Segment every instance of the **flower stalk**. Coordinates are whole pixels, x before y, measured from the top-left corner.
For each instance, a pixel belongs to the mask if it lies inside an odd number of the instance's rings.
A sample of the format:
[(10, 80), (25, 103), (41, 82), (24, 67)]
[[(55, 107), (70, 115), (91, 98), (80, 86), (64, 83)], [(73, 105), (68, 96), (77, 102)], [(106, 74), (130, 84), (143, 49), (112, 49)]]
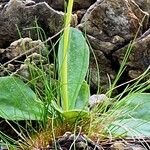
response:
[(61, 77), (62, 85), (61, 92), (62, 100), (64, 105), (63, 106), (64, 111), (67, 111), (69, 107), (68, 104), (68, 85), (67, 72), (68, 74), (67, 69), (68, 71), (67, 67), (68, 68), (67, 60), (68, 56), (67, 58), (67, 52), (69, 45), (69, 35), (70, 29), (71, 19), (73, 4), (73, 0), (69, 0), (68, 2), (67, 11), (65, 18), (65, 22), (64, 37), (63, 52), (63, 58), (64, 58), (62, 63), (61, 74), (62, 72)]

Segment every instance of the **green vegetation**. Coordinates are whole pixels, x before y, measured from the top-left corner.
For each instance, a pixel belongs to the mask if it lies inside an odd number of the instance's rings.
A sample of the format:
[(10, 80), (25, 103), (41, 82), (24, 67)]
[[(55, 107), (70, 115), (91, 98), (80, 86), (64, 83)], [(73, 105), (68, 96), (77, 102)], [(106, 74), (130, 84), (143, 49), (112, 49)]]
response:
[[(123, 92), (115, 97), (111, 97), (117, 81), (121, 76), (125, 68), (126, 63), (131, 49), (128, 50), (116, 79), (107, 93), (108, 98), (90, 110), (89, 110), (88, 106), (90, 94), (89, 86), (85, 80), (89, 64), (89, 47), (81, 31), (77, 29), (70, 27), (71, 17), (72, 12), (73, 0), (69, 0), (67, 12), (65, 20), (65, 25), (64, 32), (60, 39), (59, 44), (57, 62), (58, 62), (55, 67), (58, 68), (58, 80), (54, 79), (46, 75), (42, 67), (41, 69), (31, 65), (32, 76), (37, 73), (38, 77), (30, 79), (26, 84), (18, 78), (12, 76), (2, 77), (0, 79), (0, 117), (9, 120), (19, 121), (20, 120), (36, 120), (41, 122), (44, 124), (41, 128), (42, 131), (31, 133), (31, 137), (34, 140), (38, 140), (37, 135), (44, 140), (55, 139), (56, 136), (61, 135), (62, 130), (69, 129), (71, 132), (78, 131), (75, 127), (80, 126), (87, 135), (92, 138), (95, 136), (99, 138), (104, 138), (112, 136), (116, 137), (131, 136), (134, 134), (150, 136), (149, 127), (150, 129), (150, 111), (148, 106), (150, 105), (150, 93), (143, 93), (143, 92), (150, 89), (150, 80), (148, 80), (141, 82), (143, 79), (149, 76), (149, 68), (136, 80), (134, 84), (127, 86)], [(39, 88), (35, 82), (40, 80), (44, 88), (41, 95)], [(1, 132), (1, 138), (8, 144), (5, 139), (10, 139)], [(34, 142), (30, 143), (27, 137), (23, 142), (27, 141), (29, 145), (35, 144)], [(31, 89), (28, 85), (36, 85)], [(49, 75), (51, 71), (49, 67)], [(50, 129), (56, 129), (53, 131)], [(44, 142), (38, 145), (45, 143)]]

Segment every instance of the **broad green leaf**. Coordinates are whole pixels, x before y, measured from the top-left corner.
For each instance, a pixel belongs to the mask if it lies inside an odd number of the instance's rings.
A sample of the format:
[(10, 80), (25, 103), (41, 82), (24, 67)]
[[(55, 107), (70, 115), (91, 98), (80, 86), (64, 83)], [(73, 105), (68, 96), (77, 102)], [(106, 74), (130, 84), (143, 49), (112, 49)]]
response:
[[(86, 74), (88, 68), (89, 62), (89, 48), (83, 35), (82, 36), (82, 32), (77, 29), (73, 28), (70, 28), (69, 47), (68, 45), (67, 56), (67, 91), (65, 91), (68, 95), (68, 103), (69, 109), (74, 109), (76, 104), (76, 100), (80, 89)], [(62, 73), (61, 69), (64, 58), (63, 57), (63, 45), (64, 39), (62, 35), (61, 41), (60, 39), (58, 54), (59, 68), (59, 73), (60, 83), (64, 83), (62, 80)], [(61, 95), (62, 97), (64, 90), (63, 92), (61, 88)]]
[(83, 82), (78, 95), (75, 106), (75, 109), (85, 110), (88, 111), (88, 106), (90, 94), (89, 86), (86, 81), (83, 81)]
[(144, 120), (132, 118), (130, 118), (128, 119), (118, 120), (113, 123), (114, 125), (110, 128), (115, 127), (110, 131), (112, 132), (116, 135), (120, 135), (131, 136), (135, 137), (133, 136), (145, 137), (149, 137), (150, 135), (150, 122)]
[(137, 94), (130, 95), (125, 98), (117, 105), (117, 110), (121, 109), (120, 110), (125, 112), (124, 115), (119, 117), (113, 124), (116, 124), (111, 126), (112, 132), (114, 132), (116, 134), (121, 134), (125, 132), (127, 136), (136, 136), (134, 135), (143, 136), (150, 136), (150, 93), (143, 93)]
[(70, 110), (65, 112), (65, 111), (62, 113), (63, 117), (68, 121), (74, 122), (75, 121), (82, 120), (80, 119), (85, 119), (89, 118), (90, 114), (88, 111), (84, 111), (80, 110), (76, 109), (78, 110), (75, 109), (74, 110)]
[(0, 80), (0, 117), (10, 120), (41, 120), (44, 110), (44, 108), (41, 101), (39, 100), (38, 99), (35, 93), (22, 81), (16, 78), (9, 76), (5, 77), (1, 77)]

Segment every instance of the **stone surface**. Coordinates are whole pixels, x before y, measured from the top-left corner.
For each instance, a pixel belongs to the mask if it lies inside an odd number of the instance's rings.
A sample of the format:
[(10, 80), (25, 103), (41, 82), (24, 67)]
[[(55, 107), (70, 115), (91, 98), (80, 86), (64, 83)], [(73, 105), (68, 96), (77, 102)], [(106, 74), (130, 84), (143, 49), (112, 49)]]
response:
[[(65, 6), (64, 5), (64, 0), (33, 0), (37, 3), (38, 2), (43, 2), (44, 1), (48, 3), (51, 7), (57, 10), (59, 10), (63, 11)], [(83, 9), (87, 9), (91, 5), (97, 0), (85, 0), (87, 1), (83, 0), (74, 0), (74, 10)]]
[[(130, 0), (99, 0), (89, 8), (83, 17), (80, 24), (78, 26), (79, 29), (86, 33), (89, 41), (96, 54), (96, 57), (99, 65), (100, 75), (100, 82), (101, 82), (100, 86), (104, 87), (104, 89), (108, 89), (108, 75), (112, 81), (113, 80), (116, 72), (119, 68), (119, 64), (116, 63), (118, 62), (114, 59), (112, 54), (117, 50), (126, 45), (134, 38), (139, 28), (138, 36), (140, 37), (144, 31), (148, 28), (148, 20), (149, 16), (148, 13), (147, 13), (140, 9), (140, 8), (134, 1)], [(96, 69), (96, 65), (94, 62), (94, 58), (91, 58), (91, 73), (92, 83), (95, 82), (94, 84), (97, 85), (96, 74), (97, 70)], [(140, 25), (142, 27), (139, 29)]]
[[(140, 75), (149, 67), (150, 67), (150, 32), (148, 35), (143, 37), (143, 38), (138, 39), (133, 43), (133, 47), (130, 55), (128, 61), (127, 66), (128, 76), (133, 79), (138, 77)], [(121, 65), (124, 56), (127, 50), (128, 46), (126, 46), (118, 50), (114, 53), (113, 54), (113, 55), (119, 62)]]
[[(132, 39), (135, 35), (137, 32), (142, 20), (145, 15), (147, 15), (144, 22), (143, 23), (143, 28), (147, 28), (148, 22), (148, 14), (147, 14), (140, 9), (133, 1), (127, 0), (129, 1), (123, 0), (100, 0), (102, 1), (98, 1), (88, 9), (82, 20), (80, 25), (78, 25), (79, 29), (86, 31), (87, 34), (92, 36), (100, 41), (107, 42), (117, 45), (117, 41), (119, 45), (120, 43), (120, 38), (123, 43), (123, 38), (125, 40), (124, 41), (128, 41)], [(105, 48), (99, 48), (100, 50), (105, 52)], [(140, 35), (142, 32), (142, 28), (139, 33)], [(115, 44), (114, 41), (114, 37), (115, 39)], [(96, 49), (99, 47), (95, 47)], [(118, 36), (118, 38), (115, 37)], [(93, 46), (94, 48), (94, 43)]]
[(90, 109), (101, 104), (109, 98), (104, 94), (93, 94), (95, 95), (91, 95), (89, 99), (89, 107)]
[[(0, 71), (0, 76), (10, 75), (19, 75), (26, 79), (29, 79), (30, 77), (29, 64), (33, 66), (34, 65), (35, 67), (41, 64), (46, 65), (44, 64), (48, 63), (47, 59), (45, 58), (47, 55), (47, 51), (45, 46), (40, 40), (34, 41), (30, 38), (24, 38), (20, 39), (11, 43), (9, 47), (5, 49), (0, 49), (0, 55), (1, 57), (0, 62), (1, 64), (5, 64), (6, 62), (15, 58), (22, 55), (23, 54), (28, 51), (32, 48), (35, 50), (30, 53), (26, 53), (23, 57), (19, 57), (17, 60), (7, 64), (6, 66), (1, 66)], [(24, 64), (21, 63), (25, 62), (24, 63)]]
[[(19, 35), (22, 37), (30, 37), (33, 39), (38, 39), (38, 34), (36, 29), (33, 29), (33, 27), (36, 27), (36, 21), (39, 26), (44, 29), (45, 32), (47, 36), (53, 35), (57, 33), (63, 28), (64, 22), (64, 14), (65, 13), (56, 11), (50, 7), (47, 3), (43, 2), (31, 5), (32, 6), (26, 6), (28, 3), (18, 0), (11, 0), (6, 4), (2, 10), (0, 10), (0, 48), (5, 47), (7, 47), (11, 42), (16, 40), (19, 39)], [(24, 29), (29, 28), (31, 29), (26, 30)], [(74, 21), (71, 23), (74, 24)]]
[(143, 11), (147, 11), (145, 12), (149, 13), (150, 16), (150, 1), (148, 0), (135, 0), (135, 1)]
[(90, 62), (90, 86), (91, 86), (93, 91), (90, 92), (95, 93), (95, 91), (99, 88), (100, 93), (105, 93), (106, 91), (109, 87), (109, 78), (111, 78), (113, 80), (115, 77), (115, 72), (112, 68), (112, 65), (111, 60), (107, 59), (102, 51), (97, 50), (93, 50), (94, 52), (95, 58), (92, 53), (91, 55)]
[[(9, 60), (10, 60), (22, 54), (30, 49), (34, 47), (34, 49), (35, 47), (34, 52), (38, 53), (42, 53), (42, 55), (46, 56), (46, 48), (45, 46), (40, 40), (34, 41), (30, 38), (22, 38), (20, 39), (15, 41), (10, 44), (10, 46), (5, 49), (0, 49), (0, 57), (1, 55), (0, 63), (2, 64)], [(32, 53), (27, 54), (29, 55)]]
[(139, 144), (132, 144), (125, 142), (119, 141), (114, 142), (111, 146), (110, 149), (111, 150), (145, 150), (145, 147)]
[[(65, 150), (71, 149), (75, 149), (71, 146), (73, 146), (73, 141), (75, 145), (74, 145), (76, 150), (84, 150), (82, 149), (91, 150), (102, 150), (102, 149), (101, 145), (99, 145), (90, 139), (86, 137), (88, 136), (81, 134), (76, 135), (69, 133), (71, 132), (66, 132), (65, 134), (56, 141), (56, 143), (58, 146), (58, 148)], [(75, 139), (77, 140), (74, 140)]]

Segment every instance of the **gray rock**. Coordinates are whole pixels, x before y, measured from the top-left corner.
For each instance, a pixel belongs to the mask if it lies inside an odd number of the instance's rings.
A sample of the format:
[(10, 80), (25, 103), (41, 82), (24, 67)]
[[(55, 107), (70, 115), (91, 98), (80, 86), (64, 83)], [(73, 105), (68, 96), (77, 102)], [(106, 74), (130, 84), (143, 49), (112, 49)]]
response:
[[(101, 93), (105, 93), (108, 90), (109, 86), (109, 77), (112, 81), (115, 77), (115, 72), (112, 68), (111, 60), (107, 59), (102, 51), (97, 50), (93, 50), (97, 60), (98, 65), (97, 67), (96, 61), (92, 54), (91, 53), (90, 64), (90, 86), (91, 86), (93, 90), (97, 90), (99, 87), (99, 89)], [(100, 73), (100, 76), (97, 74)]]
[[(64, 5), (64, 0), (33, 0), (37, 3), (38, 2), (43, 2), (44, 1), (48, 3), (51, 7), (57, 10), (62, 10), (63, 11), (65, 6)], [(73, 7), (74, 10), (83, 9), (87, 9), (91, 5), (97, 0), (85, 0), (87, 1), (83, 0), (74, 0), (74, 7), (73, 5), (74, 9)]]
[[(134, 37), (137, 32), (143, 18), (146, 14), (145, 21), (142, 26), (147, 28), (148, 22), (148, 14), (147, 14), (140, 9), (137, 4), (132, 1), (128, 0), (129, 1), (123, 0), (100, 0), (102, 1), (98, 1), (88, 9), (83, 18), (80, 25), (77, 26), (83, 31), (86, 31), (86, 33), (101, 41), (109, 42), (113, 43), (114, 39), (116, 35), (120, 38), (124, 39), (125, 41), (130, 40)], [(139, 34), (143, 33), (142, 32), (142, 29), (141, 29)]]
[[(35, 22), (36, 20), (37, 22), (41, 28), (43, 28), (45, 32), (48, 36), (53, 35), (57, 33), (63, 28), (64, 24), (64, 14), (63, 12), (59, 12), (50, 7), (47, 3), (43, 2), (31, 5), (32, 6), (26, 6), (26, 2), (19, 0), (10, 0), (8, 4), (0, 11), (0, 47), (6, 47), (12, 42), (18, 39), (19, 38), (19, 34), (23, 37), (29, 37), (29, 36), (33, 39), (38, 39), (38, 34), (36, 29), (32, 29), (37, 26)], [(74, 21), (74, 16), (72, 20), (72, 24), (73, 24), (77, 21)], [(30, 30), (24, 30), (27, 28), (31, 28)]]
[[(0, 49), (0, 54), (1, 58), (0, 63), (5, 64), (5, 60), (11, 60), (19, 56), (20, 56), (32, 48), (34, 47), (34, 51), (33, 51), (30, 53), (25, 53), (27, 54), (23, 56), (27, 58), (23, 58), (20, 61), (25, 64), (22, 64), (18, 62), (17, 64), (13, 62), (9, 63), (7, 64), (9, 65), (1, 66), (0, 67), (0, 76), (10, 75), (17, 75), (21, 76), (26, 79), (29, 79), (30, 77), (30, 73), (29, 66), (35, 66), (34, 69), (37, 66), (40, 66), (42, 63), (43, 65), (47, 64), (48, 62), (47, 57), (46, 59), (47, 53), (45, 45), (39, 40), (35, 41), (34, 41), (30, 38), (23, 38), (21, 39), (20, 39), (11, 43), (9, 47), (5, 49)], [(46, 66), (43, 66), (43, 67), (44, 68)], [(20, 58), (22, 57), (18, 57)], [(46, 68), (45, 69), (46, 71)]]
[[(5, 63), (6, 62), (2, 62), (7, 59), (8, 60), (10, 60), (16, 57), (21, 55), (25, 52), (34, 47), (35, 48), (34, 51), (35, 52), (43, 55), (46, 56), (46, 48), (45, 46), (40, 40), (34, 41), (30, 38), (22, 38), (20, 39), (15, 41), (11, 43), (9, 47), (5, 49), (0, 49), (1, 61), (0, 61), (1, 63)], [(30, 53), (26, 54), (28, 55), (32, 54)]]
[(104, 94), (96, 94), (98, 95), (95, 94), (93, 95), (91, 95), (89, 99), (89, 107), (92, 108), (95, 106), (97, 106), (101, 104), (106, 100), (109, 98)]
[(136, 144), (136, 141), (135, 144), (131, 144), (126, 142), (120, 141), (115, 141), (111, 147), (110, 146), (110, 150), (145, 150), (145, 147), (141, 144)]
[[(141, 36), (144, 30), (145, 31), (148, 27), (148, 20), (149, 16), (148, 13), (147, 13), (140, 9), (140, 7), (132, 0), (99, 0), (89, 8), (83, 17), (80, 24), (78, 26), (79, 29), (86, 33), (91, 46), (96, 54), (96, 57), (99, 65), (100, 75), (100, 80), (101, 82), (100, 87), (102, 87), (106, 90), (108, 87), (108, 75), (112, 81), (113, 80), (115, 75), (115, 73), (117, 70), (118, 64), (114, 65), (114, 60), (115, 60), (112, 55), (113, 52), (128, 44), (135, 36), (140, 26), (141, 26), (137, 36)], [(91, 58), (91, 63), (90, 67), (91, 71), (91, 75), (92, 83), (94, 83), (93, 87), (97, 85), (97, 80), (96, 71), (97, 73), (96, 65), (94, 62), (94, 58)], [(113, 69), (112, 65), (116, 66)]]
[(150, 16), (150, 1), (148, 0), (135, 0), (135, 1), (143, 11), (147, 11), (145, 12), (149, 13)]
[[(150, 65), (150, 32), (147, 36), (143, 36), (143, 38), (137, 39), (134, 44), (133, 42), (133, 47), (127, 64), (128, 76), (133, 79), (136, 78), (144, 72)], [(124, 56), (126, 52), (128, 45), (118, 50), (114, 53), (113, 54), (113, 55), (119, 62), (121, 65)]]
[(90, 139), (85, 135), (81, 134), (76, 135), (74, 134), (69, 133), (71, 132), (66, 132), (63, 136), (59, 137), (57, 141), (56, 139), (56, 144), (57, 144), (59, 149), (62, 149), (66, 150), (70, 149), (74, 149), (73, 145), (74, 147), (75, 145), (75, 149), (78, 150), (84, 150), (82, 149), (91, 150), (102, 150), (102, 149), (101, 145), (100, 145), (96, 143)]

